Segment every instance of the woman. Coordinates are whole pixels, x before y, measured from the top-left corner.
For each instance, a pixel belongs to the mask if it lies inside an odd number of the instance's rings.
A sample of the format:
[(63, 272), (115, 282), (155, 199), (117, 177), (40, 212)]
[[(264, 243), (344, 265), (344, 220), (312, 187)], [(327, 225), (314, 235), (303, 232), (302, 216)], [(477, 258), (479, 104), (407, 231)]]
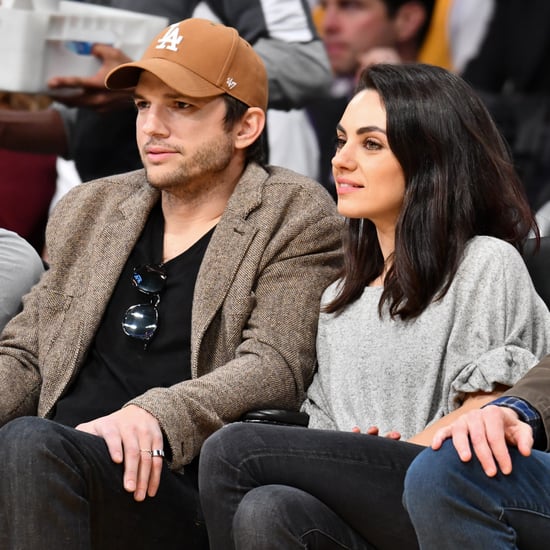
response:
[(344, 264), (340, 279), (324, 292), (317, 340), (318, 368), (302, 409), (310, 415), (309, 428), (238, 424), (222, 429), (207, 442), (202, 451), (199, 486), (212, 549), (369, 548), (415, 548), (415, 534), (401, 503), (404, 476), (410, 462), (431, 441), (432, 433), (458, 416), (495, 398), (550, 350), (550, 313), (534, 290), (519, 251), (525, 238), (537, 228), (504, 144), (482, 103), (461, 79), (438, 67), (419, 65), (376, 65), (365, 71), (337, 129), (337, 150), (332, 162), (340, 212), (348, 219), (344, 243)]

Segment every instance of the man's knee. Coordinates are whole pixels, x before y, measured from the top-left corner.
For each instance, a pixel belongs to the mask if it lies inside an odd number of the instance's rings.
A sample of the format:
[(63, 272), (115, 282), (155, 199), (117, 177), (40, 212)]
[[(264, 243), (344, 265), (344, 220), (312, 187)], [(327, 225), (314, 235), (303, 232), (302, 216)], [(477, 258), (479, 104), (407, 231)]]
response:
[(3, 426), (0, 430), (0, 443), (1, 441), (0, 451), (6, 450), (4, 443), (9, 443), (10, 451), (13, 451), (15, 447), (22, 445), (32, 445), (35, 440), (41, 436), (44, 430), (48, 431), (48, 422), (41, 418), (29, 416), (15, 418)]
[(453, 473), (464, 466), (453, 446), (451, 441), (446, 441), (440, 450), (436, 451), (429, 448), (420, 453), (409, 466), (405, 477), (403, 501), (406, 508), (417, 507), (424, 502), (433, 503), (437, 499), (443, 496), (442, 491), (447, 493), (452, 490)]
[(50, 448), (60, 439), (55, 423), (38, 417), (20, 417), (9, 422), (0, 429), (0, 462), (4, 465), (11, 462), (19, 464), (28, 464), (33, 457), (42, 450)]

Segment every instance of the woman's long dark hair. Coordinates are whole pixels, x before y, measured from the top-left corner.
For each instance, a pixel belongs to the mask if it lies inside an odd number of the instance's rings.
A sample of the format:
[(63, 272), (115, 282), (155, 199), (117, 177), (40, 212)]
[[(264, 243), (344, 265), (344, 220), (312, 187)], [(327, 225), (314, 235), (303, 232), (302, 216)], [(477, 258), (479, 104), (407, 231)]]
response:
[[(405, 180), (404, 202), (396, 225), (395, 248), (391, 266), (386, 275), (379, 307), (381, 315), (383, 303), (387, 303), (392, 317), (411, 319), (421, 314), (431, 302), (445, 295), (459, 266), (467, 241), (477, 235), (490, 235), (509, 242), (521, 251), (523, 242), (531, 231), (538, 237), (538, 228), (520, 180), (515, 170), (507, 147), (487, 110), (475, 92), (459, 77), (439, 67), (422, 64), (389, 65), (382, 64), (369, 67), (362, 75), (356, 90), (373, 89), (379, 93), (386, 111), (389, 146), (403, 169)], [(339, 312), (360, 297), (365, 287), (383, 273), (384, 259), (380, 249), (374, 224), (367, 219), (348, 219), (344, 241), (344, 266), (338, 296), (323, 309), (328, 312)]]

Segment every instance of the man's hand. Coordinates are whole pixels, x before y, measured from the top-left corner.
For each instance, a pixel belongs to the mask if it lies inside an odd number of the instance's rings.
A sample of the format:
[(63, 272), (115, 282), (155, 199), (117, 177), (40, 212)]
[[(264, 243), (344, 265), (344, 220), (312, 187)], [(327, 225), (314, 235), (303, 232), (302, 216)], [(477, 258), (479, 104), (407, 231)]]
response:
[(454, 446), (461, 460), (467, 463), (472, 457), (472, 448), (486, 474), (491, 477), (496, 475), (499, 467), (503, 474), (509, 474), (512, 470), (512, 464), (507, 445), (516, 446), (522, 455), (529, 456), (533, 445), (533, 437), (532, 428), (526, 423), (520, 420), (516, 412), (508, 407), (491, 405), (480, 409), (476, 409), (464, 414), (451, 424), (438, 430), (433, 437), (432, 447), (435, 451), (440, 448), (445, 439), (452, 438)]
[(163, 449), (163, 437), (158, 421), (149, 413), (143, 409), (134, 405), (128, 406), (107, 416), (77, 426), (76, 429), (101, 437), (105, 440), (112, 460), (117, 463), (124, 463), (124, 488), (129, 492), (133, 492), (135, 501), (143, 501), (146, 496), (152, 497), (156, 494), (159, 485), (163, 462), (162, 457), (153, 457), (150, 451)]
[[(128, 92), (108, 90), (105, 86), (105, 78), (110, 70), (123, 63), (131, 61), (131, 59), (119, 49), (105, 44), (94, 44), (91, 53), (103, 63), (97, 73), (90, 77), (55, 77), (48, 80), (48, 85), (51, 90), (50, 95), (58, 101), (68, 106), (93, 108), (99, 111), (106, 111), (119, 108), (121, 104), (128, 105), (131, 97)], [(61, 90), (56, 95), (55, 90)]]

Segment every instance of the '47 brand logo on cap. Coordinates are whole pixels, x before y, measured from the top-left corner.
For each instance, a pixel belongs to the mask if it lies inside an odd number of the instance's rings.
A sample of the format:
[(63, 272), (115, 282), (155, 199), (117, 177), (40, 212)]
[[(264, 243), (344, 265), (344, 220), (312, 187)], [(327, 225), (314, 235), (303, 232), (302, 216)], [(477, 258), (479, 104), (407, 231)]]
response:
[(179, 28), (178, 24), (174, 24), (169, 27), (163, 37), (157, 40), (158, 44), (155, 49), (167, 49), (173, 51), (178, 51), (178, 45), (182, 42), (183, 38), (179, 33)]

